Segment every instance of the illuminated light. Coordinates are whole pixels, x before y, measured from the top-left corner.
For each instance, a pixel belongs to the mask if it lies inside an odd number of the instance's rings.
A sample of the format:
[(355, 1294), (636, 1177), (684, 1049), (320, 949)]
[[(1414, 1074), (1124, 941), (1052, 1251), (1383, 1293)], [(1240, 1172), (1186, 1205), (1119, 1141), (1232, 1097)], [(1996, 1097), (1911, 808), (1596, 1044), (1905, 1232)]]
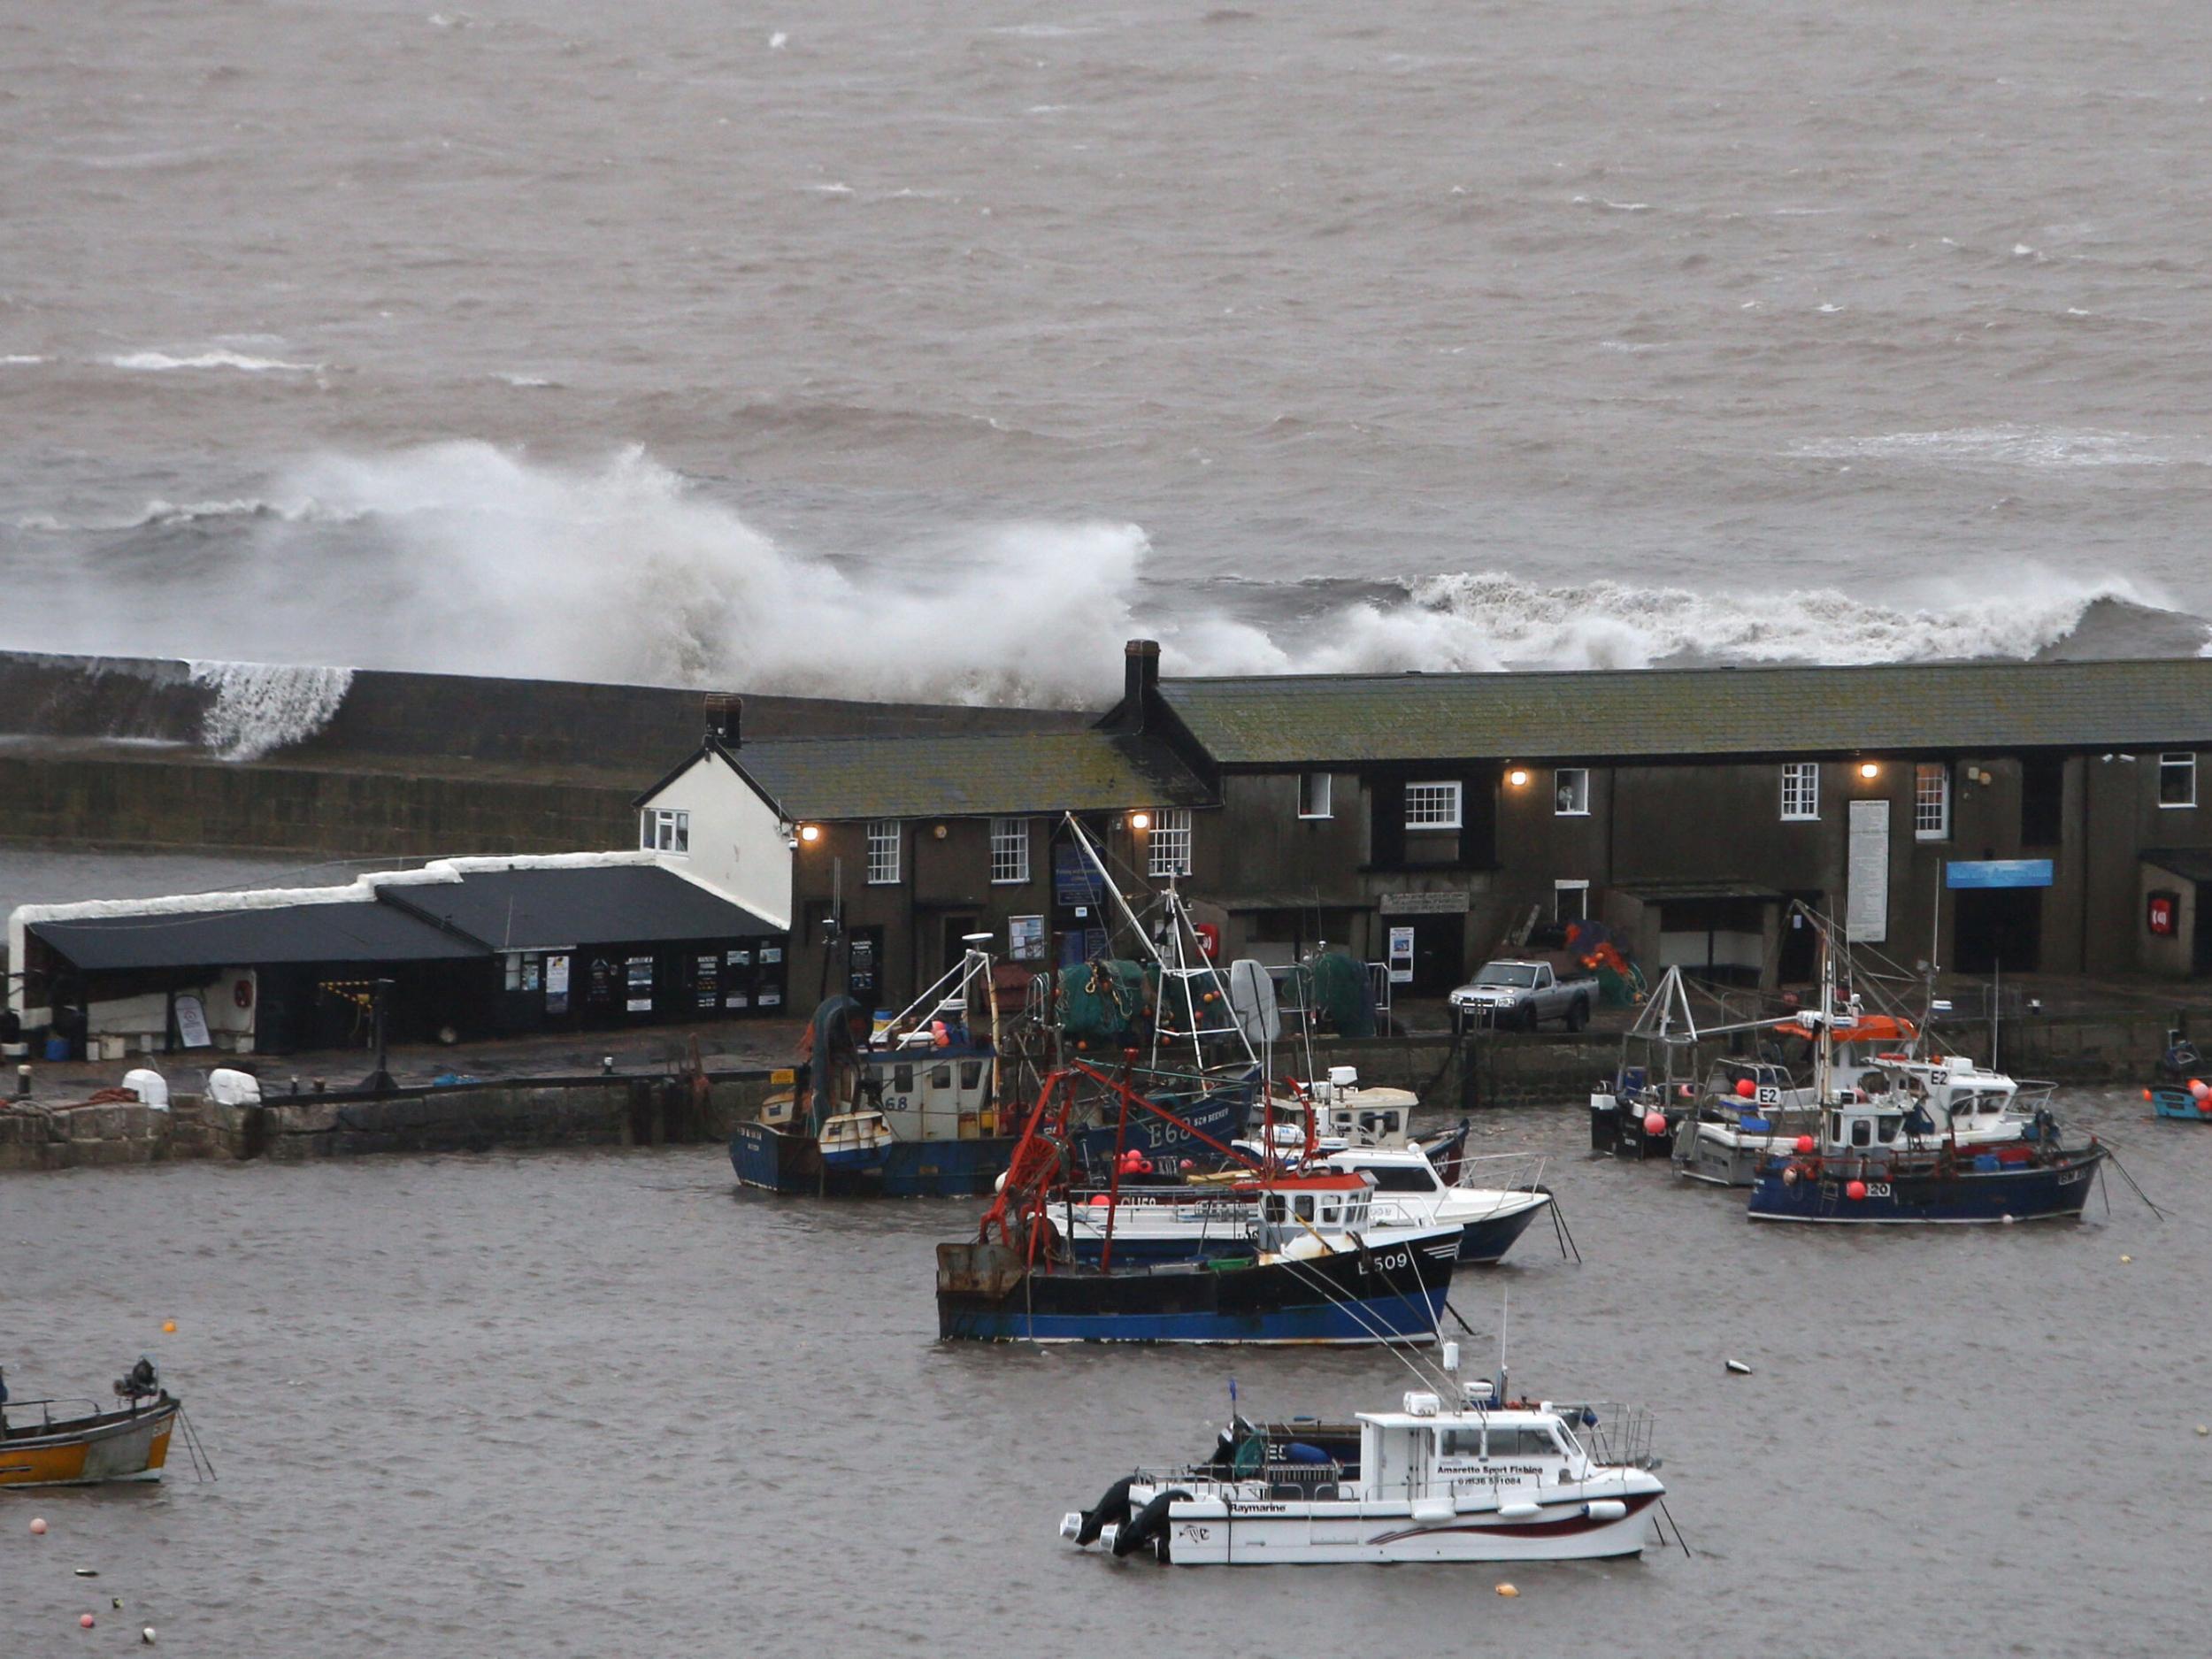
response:
[(818, 825), (808, 824), (801, 826), (798, 833), (801, 841), (809, 843), (817, 842), (820, 838), (823, 832)]
[(1531, 773), (1525, 768), (1516, 768), (1508, 772), (1508, 782), (1516, 788), (1525, 787), (1529, 783)]
[(1871, 761), (1867, 761), (1861, 764), (1858, 770), (1861, 778), (1867, 780), (1872, 780), (1878, 777), (1880, 770), (1879, 764)]
[(1148, 830), (1150, 826), (1150, 816), (1148, 812), (1137, 811), (1130, 814), (1127, 820), (1132, 830), (1141, 831)]

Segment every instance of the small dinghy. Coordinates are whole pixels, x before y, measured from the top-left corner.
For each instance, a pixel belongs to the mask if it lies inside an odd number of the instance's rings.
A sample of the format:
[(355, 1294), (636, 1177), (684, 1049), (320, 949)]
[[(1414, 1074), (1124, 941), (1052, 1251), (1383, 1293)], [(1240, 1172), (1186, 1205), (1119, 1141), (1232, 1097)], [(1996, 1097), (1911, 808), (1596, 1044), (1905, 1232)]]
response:
[(1094, 1509), (1064, 1516), (1059, 1532), (1079, 1548), (1096, 1544), (1118, 1559), (1143, 1551), (1163, 1563), (1183, 1565), (1429, 1562), (1502, 1563), (1634, 1555), (1645, 1548), (1664, 1487), (1652, 1470), (1649, 1416), (1616, 1407), (1501, 1399), (1487, 1380), (1459, 1386), (1447, 1370), (1448, 1392), (1408, 1391), (1399, 1410), (1356, 1414), (1356, 1443), (1345, 1425), (1237, 1424), (1240, 1433), (1204, 1463), (1170, 1470), (1140, 1470), (1111, 1485)]
[[(142, 1356), (128, 1376), (116, 1380), (113, 1390), (123, 1403), (114, 1409), (101, 1412), (94, 1401), (32, 1400), (9, 1407), (4, 1388), (0, 1388), (0, 1488), (85, 1485), (160, 1478), (182, 1402), (162, 1387), (153, 1362)], [(56, 1417), (55, 1407), (68, 1409), (78, 1405), (94, 1407), (90, 1412)], [(39, 1409), (37, 1423), (23, 1420), (31, 1408)]]

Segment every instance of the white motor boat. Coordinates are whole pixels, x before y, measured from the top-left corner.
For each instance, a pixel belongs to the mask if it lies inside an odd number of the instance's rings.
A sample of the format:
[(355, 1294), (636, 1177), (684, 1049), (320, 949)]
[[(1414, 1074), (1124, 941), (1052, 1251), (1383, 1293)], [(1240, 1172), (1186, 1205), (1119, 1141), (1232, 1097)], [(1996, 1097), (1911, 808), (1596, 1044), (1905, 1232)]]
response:
[(1136, 1472), (1110, 1486), (1094, 1509), (1065, 1515), (1059, 1531), (1079, 1547), (1096, 1543), (1118, 1558), (1143, 1550), (1176, 1565), (1569, 1560), (1638, 1555), (1651, 1537), (1651, 1512), (1665, 1493), (1649, 1453), (1649, 1416), (1617, 1408), (1494, 1400), (1489, 1382), (1474, 1382), (1446, 1397), (1432, 1392), (1407, 1392), (1399, 1410), (1358, 1414), (1356, 1448), (1334, 1436), (1319, 1444), (1257, 1431), (1202, 1465)]

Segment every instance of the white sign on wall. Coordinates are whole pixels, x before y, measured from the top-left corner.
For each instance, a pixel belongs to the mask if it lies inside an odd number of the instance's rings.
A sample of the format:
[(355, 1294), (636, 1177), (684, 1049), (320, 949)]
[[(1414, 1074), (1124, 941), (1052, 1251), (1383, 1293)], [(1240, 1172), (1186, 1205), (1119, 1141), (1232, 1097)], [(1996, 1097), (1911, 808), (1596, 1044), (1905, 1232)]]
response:
[(179, 994), (174, 1000), (175, 1021), (181, 1046), (188, 1049), (211, 1047), (211, 1040), (204, 1004), (200, 997), (194, 994)]
[(1847, 903), (1845, 922), (1846, 938), (1852, 942), (1878, 943), (1886, 941), (1889, 885), (1890, 803), (1886, 801), (1854, 801), (1849, 805)]
[(1393, 926), (1389, 930), (1387, 957), (1389, 979), (1392, 984), (1410, 984), (1414, 976), (1415, 928), (1409, 926)]

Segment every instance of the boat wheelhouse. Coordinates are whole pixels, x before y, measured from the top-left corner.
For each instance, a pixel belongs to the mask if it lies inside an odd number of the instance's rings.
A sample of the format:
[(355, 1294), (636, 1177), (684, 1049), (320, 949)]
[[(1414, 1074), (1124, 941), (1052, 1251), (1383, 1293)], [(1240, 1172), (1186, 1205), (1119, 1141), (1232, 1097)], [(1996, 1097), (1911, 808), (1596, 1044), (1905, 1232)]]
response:
[(1064, 1517), (1061, 1534), (1080, 1547), (1097, 1542), (1117, 1558), (1146, 1550), (1161, 1562), (1182, 1565), (1568, 1560), (1638, 1555), (1646, 1546), (1664, 1488), (1654, 1471), (1648, 1415), (1617, 1408), (1494, 1400), (1487, 1382), (1450, 1393), (1407, 1392), (1399, 1410), (1357, 1414), (1357, 1462), (1346, 1463), (1341, 1432), (1286, 1440), (1261, 1431), (1203, 1465), (1136, 1472), (1110, 1486), (1096, 1509)]

